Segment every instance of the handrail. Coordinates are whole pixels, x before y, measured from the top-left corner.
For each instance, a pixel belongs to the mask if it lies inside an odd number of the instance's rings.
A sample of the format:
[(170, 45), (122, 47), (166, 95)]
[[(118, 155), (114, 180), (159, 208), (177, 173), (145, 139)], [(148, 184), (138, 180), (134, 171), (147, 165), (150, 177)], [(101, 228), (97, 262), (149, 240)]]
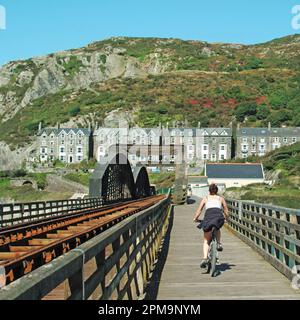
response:
[(291, 280), (295, 275), (293, 268), (300, 264), (300, 210), (293, 209), (241, 200), (227, 199), (226, 200), (230, 213), (229, 228), (240, 238), (260, 254), (273, 266)]

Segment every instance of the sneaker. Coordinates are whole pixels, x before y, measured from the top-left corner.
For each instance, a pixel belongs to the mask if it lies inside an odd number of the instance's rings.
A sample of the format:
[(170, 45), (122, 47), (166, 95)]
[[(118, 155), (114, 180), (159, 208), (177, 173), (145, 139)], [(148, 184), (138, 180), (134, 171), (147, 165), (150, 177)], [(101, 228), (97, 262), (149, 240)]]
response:
[(204, 268), (203, 269), (207, 267), (208, 261), (208, 259), (203, 259), (200, 264), (200, 268)]
[(219, 244), (218, 242), (217, 247), (217, 251), (221, 251), (219, 252), (223, 251), (223, 248), (220, 242)]

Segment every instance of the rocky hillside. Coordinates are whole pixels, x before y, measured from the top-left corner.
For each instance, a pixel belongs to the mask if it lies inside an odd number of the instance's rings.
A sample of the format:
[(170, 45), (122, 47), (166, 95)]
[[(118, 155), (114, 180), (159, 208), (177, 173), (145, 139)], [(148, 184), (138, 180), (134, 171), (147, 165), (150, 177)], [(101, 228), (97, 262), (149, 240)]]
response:
[[(188, 120), (190, 125), (196, 125), (199, 120), (204, 125), (227, 125), (234, 120), (249, 125), (263, 125), (269, 121), (274, 125), (288, 124), (300, 126), (300, 35), (294, 35), (261, 44), (250, 46), (235, 44), (216, 43), (212, 44), (199, 41), (184, 41), (176, 39), (136, 38), (115, 38), (93, 43), (83, 48), (52, 54), (23, 61), (14, 61), (0, 68), (0, 142), (0, 162), (4, 163), (3, 154), (7, 153), (8, 146), (12, 151), (21, 147), (27, 148), (41, 120), (45, 126), (54, 125), (59, 121), (68, 125), (78, 124), (83, 125), (98, 122), (102, 124), (105, 118), (110, 123), (121, 117), (141, 125), (150, 126), (168, 122)], [(16, 151), (13, 155), (17, 157)]]

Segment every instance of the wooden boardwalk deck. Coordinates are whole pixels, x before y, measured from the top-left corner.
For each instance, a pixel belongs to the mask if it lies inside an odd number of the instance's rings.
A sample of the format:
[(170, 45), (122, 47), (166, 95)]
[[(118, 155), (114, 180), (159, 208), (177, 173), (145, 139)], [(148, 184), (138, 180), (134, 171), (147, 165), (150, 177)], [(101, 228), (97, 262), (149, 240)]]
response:
[(202, 254), (203, 231), (198, 229), (192, 220), (199, 201), (192, 204), (175, 207), (171, 219), (169, 228), (164, 245), (150, 283), (147, 289), (146, 299), (160, 300), (167, 299), (190, 300), (237, 299), (262, 299), (289, 300), (300, 299), (300, 292), (291, 288), (290, 281), (269, 264), (248, 246), (223, 227), (223, 241), (224, 250), (220, 255), (220, 266), (221, 274), (214, 278), (204, 272), (199, 266)]

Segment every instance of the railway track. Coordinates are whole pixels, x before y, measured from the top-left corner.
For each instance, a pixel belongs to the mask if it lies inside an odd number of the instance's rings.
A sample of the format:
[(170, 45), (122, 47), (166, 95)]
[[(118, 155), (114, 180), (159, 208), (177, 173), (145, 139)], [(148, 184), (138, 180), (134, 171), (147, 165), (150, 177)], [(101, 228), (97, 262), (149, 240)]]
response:
[(47, 263), (73, 249), (128, 217), (148, 208), (163, 199), (165, 196), (154, 196), (149, 198), (117, 204), (96, 209), (86, 210), (82, 212), (68, 214), (58, 217), (45, 219), (29, 224), (28, 223), (2, 229), (0, 229), (0, 288), (7, 285)]

